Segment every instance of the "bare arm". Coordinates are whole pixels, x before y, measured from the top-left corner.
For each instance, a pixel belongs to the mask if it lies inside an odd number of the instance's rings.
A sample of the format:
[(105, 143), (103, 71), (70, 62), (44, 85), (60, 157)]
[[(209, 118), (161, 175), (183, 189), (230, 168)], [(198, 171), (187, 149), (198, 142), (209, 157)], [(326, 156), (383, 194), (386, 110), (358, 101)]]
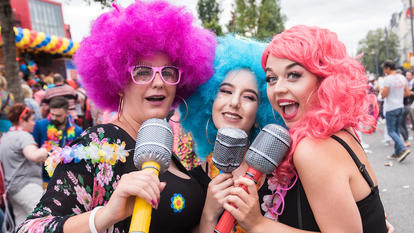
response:
[(23, 148), (23, 153), (25, 157), (29, 160), (33, 162), (43, 162), (47, 159), (48, 153), (46, 149), (44, 148), (38, 148), (36, 145), (32, 144)]
[[(322, 232), (362, 232), (362, 224), (359, 212), (349, 184), (350, 179), (349, 172), (349, 166), (343, 166), (352, 162), (345, 162), (340, 159), (349, 160), (349, 155), (344, 156), (345, 150), (339, 147), (331, 140), (327, 139), (316, 142), (308, 141), (304, 139), (298, 144), (293, 158), (296, 169), (301, 180), (317, 223)], [(305, 232), (274, 221), (270, 220), (261, 215), (257, 193), (254, 182), (244, 178), (236, 180), (236, 186), (239, 184), (245, 184), (248, 188), (250, 194), (246, 193), (240, 188), (233, 188), (230, 195), (226, 197), (226, 202), (223, 207), (230, 212), (244, 229), (251, 233), (272, 232)], [(236, 208), (228, 203), (233, 203), (238, 207)]]
[(380, 90), (381, 96), (382, 98), (386, 98), (388, 96), (389, 92), (389, 87), (385, 87), (385, 86)]
[(410, 96), (411, 94), (411, 92), (408, 86), (408, 84), (406, 84), (404, 90), (404, 97)]
[(322, 140), (312, 140), (304, 138), (298, 145), (293, 158), (296, 169), (301, 180), (317, 223), (322, 232), (363, 232), (362, 223), (359, 211), (350, 186), (350, 171), (354, 171), (354, 164), (344, 148), (338, 146), (337, 142), (329, 138)]
[(229, 189), (233, 184), (232, 175), (230, 174), (222, 173), (213, 179), (209, 184), (207, 192), (205, 204), (203, 210), (202, 216), (200, 222), (199, 233), (209, 233), (213, 232), (218, 221), (218, 217), (223, 209), (223, 205), (226, 197), (229, 193)]

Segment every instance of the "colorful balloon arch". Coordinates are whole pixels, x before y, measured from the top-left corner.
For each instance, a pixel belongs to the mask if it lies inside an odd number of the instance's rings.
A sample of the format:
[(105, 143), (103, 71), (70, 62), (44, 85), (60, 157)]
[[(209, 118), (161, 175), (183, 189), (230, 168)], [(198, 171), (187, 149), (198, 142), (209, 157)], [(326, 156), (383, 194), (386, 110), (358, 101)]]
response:
[[(30, 51), (39, 52), (41, 51), (46, 53), (55, 54), (59, 54), (67, 56), (72, 56), (79, 46), (79, 42), (74, 42), (70, 39), (62, 37), (52, 36), (46, 35), (42, 32), (37, 32), (26, 28), (14, 27), (16, 47), (20, 49), (26, 49)], [(0, 40), (0, 46), (2, 43)]]

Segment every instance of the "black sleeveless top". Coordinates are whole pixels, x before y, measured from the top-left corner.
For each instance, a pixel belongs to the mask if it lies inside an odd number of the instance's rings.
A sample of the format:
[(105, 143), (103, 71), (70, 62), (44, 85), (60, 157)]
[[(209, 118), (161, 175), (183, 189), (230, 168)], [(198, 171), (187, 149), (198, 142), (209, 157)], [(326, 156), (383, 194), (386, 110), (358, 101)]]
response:
[(160, 204), (158, 210), (152, 209), (152, 219), (149, 232), (152, 233), (156, 232), (163, 233), (175, 233), (190, 232), (199, 224), (205, 200), (205, 192), (199, 181), (187, 171), (181, 163), (176, 155), (172, 155), (172, 161), (176, 164), (180, 171), (190, 176), (190, 179), (181, 178), (173, 174), (168, 171), (160, 175), (159, 178), (161, 182), (167, 182), (167, 184), (160, 196), (160, 203), (170, 203), (167, 205)]
[[(387, 232), (384, 209), (379, 194), (378, 186), (374, 186), (373, 182), (366, 169), (364, 164), (362, 164), (356, 155), (345, 141), (335, 135), (330, 136), (342, 145), (349, 153), (365, 179), (371, 188), (371, 193), (366, 197), (356, 203), (361, 217), (364, 233), (383, 233)], [(299, 229), (321, 232), (317, 224), (299, 177), (297, 182), (292, 189), (288, 191), (285, 200), (285, 205), (284, 212), (279, 217), (280, 222)], [(358, 141), (351, 133), (354, 138)]]

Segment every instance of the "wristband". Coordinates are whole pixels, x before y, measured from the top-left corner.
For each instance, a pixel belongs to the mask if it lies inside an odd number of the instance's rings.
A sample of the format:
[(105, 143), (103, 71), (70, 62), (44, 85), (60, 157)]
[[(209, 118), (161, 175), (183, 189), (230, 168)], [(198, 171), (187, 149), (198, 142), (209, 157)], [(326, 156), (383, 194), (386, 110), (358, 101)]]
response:
[(104, 206), (98, 206), (96, 207), (92, 210), (90, 215), (89, 218), (89, 228), (91, 232), (92, 233), (98, 233), (96, 229), (95, 222), (94, 223), (95, 219), (95, 215), (98, 210)]

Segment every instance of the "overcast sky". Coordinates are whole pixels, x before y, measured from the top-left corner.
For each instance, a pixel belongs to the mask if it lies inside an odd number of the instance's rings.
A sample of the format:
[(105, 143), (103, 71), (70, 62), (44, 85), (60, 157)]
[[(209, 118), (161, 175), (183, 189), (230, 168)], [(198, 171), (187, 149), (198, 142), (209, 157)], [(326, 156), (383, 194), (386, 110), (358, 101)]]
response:
[[(409, 1), (407, 0), (306, 0), (280, 0), (282, 13), (288, 18), (285, 24), (286, 28), (299, 24), (303, 24), (327, 28), (337, 33), (340, 40), (344, 42), (347, 47), (349, 54), (355, 55), (359, 40), (363, 39), (369, 30), (388, 26), (391, 18), (392, 13), (402, 11), (403, 6), (402, 1)], [(99, 4), (93, 3), (89, 6), (85, 0), (55, 0), (64, 3), (62, 4), (65, 23), (71, 25), (72, 38), (76, 41), (81, 41), (81, 39), (89, 34), (89, 28), (91, 21), (100, 14), (109, 9), (102, 9)], [(223, 11), (221, 14), (221, 24), (227, 23), (230, 17), (229, 13), (232, 5), (233, 0), (218, 0)], [(196, 15), (196, 0), (169, 0), (178, 5), (184, 5)], [(129, 5), (134, 0), (117, 0), (121, 5), (125, 7)]]

